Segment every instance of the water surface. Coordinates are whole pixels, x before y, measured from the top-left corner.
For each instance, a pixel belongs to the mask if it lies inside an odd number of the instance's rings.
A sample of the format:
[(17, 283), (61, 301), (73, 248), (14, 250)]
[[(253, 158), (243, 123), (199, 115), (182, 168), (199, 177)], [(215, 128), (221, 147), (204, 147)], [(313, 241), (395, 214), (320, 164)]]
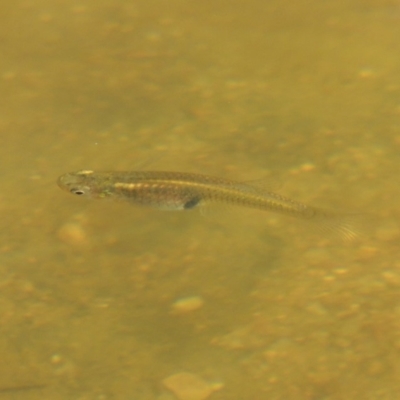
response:
[[(399, 397), (399, 337), (400, 289), (398, 184), (400, 135), (400, 33), (398, 1), (356, 0), (321, 2), (316, 0), (282, 1), (113, 1), (109, 0), (80, 2), (18, 0), (1, 6), (0, 115), (2, 169), (0, 267), (0, 347), (3, 361), (0, 371), (0, 394), (17, 399), (108, 399), (173, 400), (175, 396), (162, 382), (178, 372), (188, 372), (221, 389), (210, 395), (211, 399), (286, 399), (307, 400), (372, 399), (389, 400)], [(205, 212), (164, 212), (122, 204), (86, 201), (64, 194), (55, 183), (60, 174), (77, 170), (134, 170), (140, 168), (204, 173), (239, 180), (264, 178), (282, 194), (318, 206), (371, 213), (380, 221), (364, 238), (347, 245), (289, 218), (252, 210), (218, 208)]]

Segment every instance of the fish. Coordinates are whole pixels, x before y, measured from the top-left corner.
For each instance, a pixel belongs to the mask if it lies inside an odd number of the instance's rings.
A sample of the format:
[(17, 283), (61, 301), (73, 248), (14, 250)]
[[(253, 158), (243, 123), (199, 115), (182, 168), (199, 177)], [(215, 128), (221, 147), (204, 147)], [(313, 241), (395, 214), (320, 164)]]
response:
[(95, 199), (106, 199), (127, 201), (132, 203), (167, 210), (190, 210), (198, 207), (203, 204), (215, 202), (247, 207), (282, 214), (317, 223), (319, 226), (338, 233), (342, 238), (351, 240), (358, 236), (358, 230), (353, 222), (355, 214), (346, 214), (308, 205), (267, 190), (254, 182), (243, 182), (196, 173), (160, 171), (109, 171), (97, 172), (90, 170), (82, 170), (61, 175), (57, 182), (59, 187), (77, 196)]

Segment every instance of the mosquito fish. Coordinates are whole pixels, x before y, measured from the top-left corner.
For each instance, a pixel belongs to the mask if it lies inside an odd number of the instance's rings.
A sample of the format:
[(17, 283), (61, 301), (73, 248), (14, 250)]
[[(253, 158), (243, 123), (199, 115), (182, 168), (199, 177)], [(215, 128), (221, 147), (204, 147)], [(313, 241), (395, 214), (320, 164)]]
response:
[(77, 196), (98, 199), (124, 200), (133, 203), (168, 210), (189, 210), (201, 205), (202, 203), (215, 202), (225, 203), (270, 211), (320, 223), (327, 228), (335, 231), (348, 240), (358, 236), (350, 221), (341, 214), (304, 204), (278, 194), (264, 190), (261, 186), (251, 182), (242, 182), (200, 174), (176, 172), (142, 171), (124, 172), (97, 172), (89, 170), (84, 170), (65, 174), (59, 177), (58, 184), (61, 188)]

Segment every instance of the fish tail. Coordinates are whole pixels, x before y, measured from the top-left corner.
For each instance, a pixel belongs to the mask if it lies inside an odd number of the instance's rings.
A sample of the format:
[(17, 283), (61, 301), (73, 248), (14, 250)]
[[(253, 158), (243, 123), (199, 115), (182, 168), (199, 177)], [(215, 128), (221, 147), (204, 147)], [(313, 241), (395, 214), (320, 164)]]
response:
[(362, 213), (344, 213), (312, 207), (313, 215), (307, 218), (311, 222), (315, 223), (320, 230), (326, 233), (333, 234), (333, 236), (337, 237), (344, 241), (349, 242), (366, 235), (371, 226), (372, 217)]

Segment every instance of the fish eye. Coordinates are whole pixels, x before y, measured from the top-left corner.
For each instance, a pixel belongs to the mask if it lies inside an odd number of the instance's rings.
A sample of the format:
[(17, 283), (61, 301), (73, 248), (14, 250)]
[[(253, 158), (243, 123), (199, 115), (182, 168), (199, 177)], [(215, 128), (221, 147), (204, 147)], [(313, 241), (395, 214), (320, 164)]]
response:
[(85, 191), (81, 189), (78, 189), (74, 188), (70, 190), (71, 193), (77, 195), (84, 195), (85, 193)]

